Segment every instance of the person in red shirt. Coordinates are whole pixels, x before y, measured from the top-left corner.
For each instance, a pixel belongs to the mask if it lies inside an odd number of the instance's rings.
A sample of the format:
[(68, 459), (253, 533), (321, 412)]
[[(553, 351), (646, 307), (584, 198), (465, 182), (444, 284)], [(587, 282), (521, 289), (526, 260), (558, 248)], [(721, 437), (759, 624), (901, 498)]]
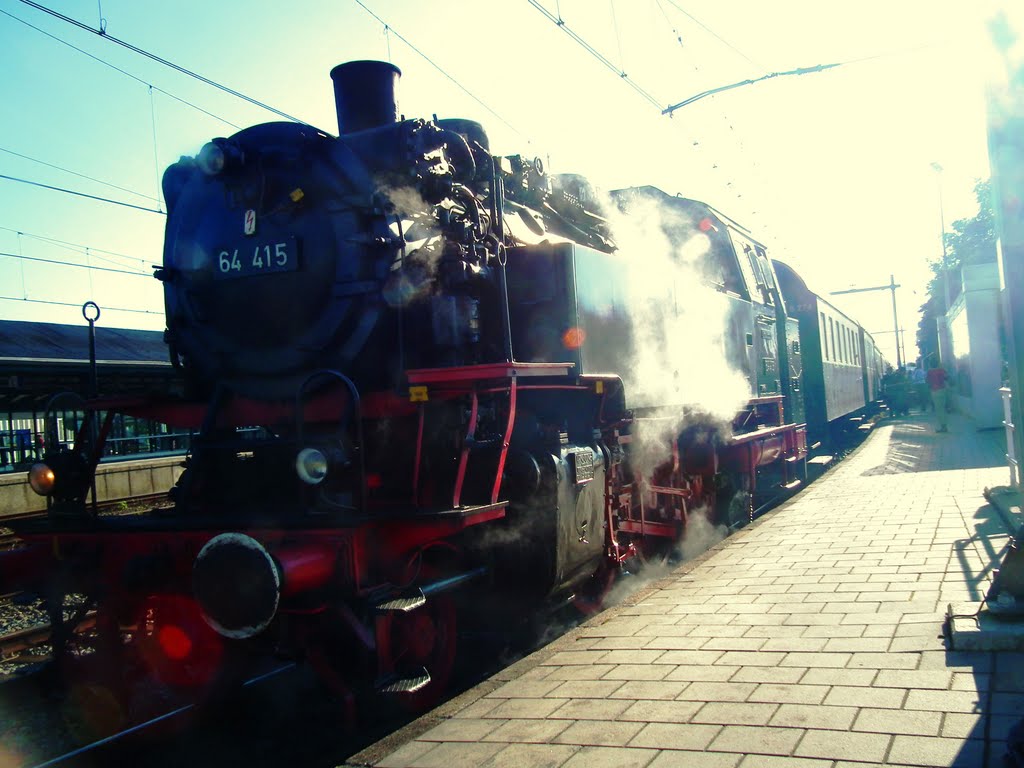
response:
[(947, 432), (947, 417), (946, 408), (947, 392), (946, 388), (948, 377), (946, 370), (933, 359), (926, 377), (938, 423), (937, 432)]

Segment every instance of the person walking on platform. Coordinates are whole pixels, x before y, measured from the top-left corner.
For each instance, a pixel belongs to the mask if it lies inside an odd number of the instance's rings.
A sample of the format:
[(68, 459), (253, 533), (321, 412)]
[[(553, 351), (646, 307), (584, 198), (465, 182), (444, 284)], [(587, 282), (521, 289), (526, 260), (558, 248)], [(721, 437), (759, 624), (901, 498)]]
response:
[(926, 378), (938, 424), (936, 432), (947, 432), (947, 415), (946, 406), (947, 392), (946, 388), (948, 376), (944, 368), (933, 360)]
[(913, 367), (910, 377), (911, 382), (913, 386), (914, 397), (922, 413), (926, 413), (931, 406), (930, 390), (926, 380), (926, 374), (924, 368), (920, 365)]

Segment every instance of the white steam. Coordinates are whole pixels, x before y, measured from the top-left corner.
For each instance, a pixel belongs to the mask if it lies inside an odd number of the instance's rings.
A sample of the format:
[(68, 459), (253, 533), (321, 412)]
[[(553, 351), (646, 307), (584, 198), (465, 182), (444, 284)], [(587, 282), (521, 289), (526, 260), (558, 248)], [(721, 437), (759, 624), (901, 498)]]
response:
[(643, 588), (670, 575), (682, 564), (699, 556), (726, 538), (730, 532), (725, 525), (716, 525), (711, 520), (712, 512), (703, 506), (690, 511), (683, 538), (676, 549), (662, 561), (648, 560), (641, 565), (629, 560), (629, 576), (619, 578), (608, 592), (603, 601), (603, 607), (607, 608), (616, 604)]
[(383, 288), (383, 299), (392, 307), (408, 305), (428, 292), (443, 248), (441, 233), (433, 208), (414, 187), (379, 187), (377, 194), (391, 202), (388, 228), (393, 238), (403, 238), (405, 258), (395, 261), (391, 266), (392, 275)]
[(730, 367), (725, 348), (729, 303), (725, 295), (708, 284), (708, 276), (701, 273), (702, 259), (711, 246), (708, 236), (697, 229), (677, 248), (664, 233), (664, 225), (674, 226), (672, 211), (664, 211), (655, 201), (635, 201), (626, 214), (611, 214), (613, 234), (619, 247), (618, 257), (624, 260), (627, 298), (634, 341), (634, 357), (627, 373), (626, 388), (631, 405), (684, 405), (693, 407), (719, 421), (729, 422), (750, 397), (750, 384), (743, 373)]
[[(726, 336), (729, 325), (729, 299), (710, 284), (716, 277), (705, 273), (711, 243), (708, 236), (653, 200), (636, 200), (623, 215), (614, 204), (608, 206), (613, 235), (620, 249), (615, 256), (623, 261), (625, 304), (630, 310), (633, 358), (623, 376), (628, 406), (635, 409), (672, 405), (635, 422), (632, 432), (631, 461), (635, 474), (646, 477), (672, 456), (672, 444), (685, 426), (702, 423), (731, 436), (730, 423), (751, 396), (751, 384), (743, 372), (732, 368), (726, 352)], [(678, 232), (693, 228), (689, 236), (676, 245), (665, 233), (666, 227)]]

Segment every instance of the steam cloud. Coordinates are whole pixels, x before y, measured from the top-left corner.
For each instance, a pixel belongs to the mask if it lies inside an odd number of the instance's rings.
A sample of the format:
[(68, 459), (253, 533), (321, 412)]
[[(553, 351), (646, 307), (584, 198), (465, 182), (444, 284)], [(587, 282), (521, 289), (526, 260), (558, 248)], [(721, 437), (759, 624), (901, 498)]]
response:
[(396, 260), (392, 267), (392, 273), (383, 290), (383, 298), (392, 307), (406, 306), (427, 292), (441, 255), (442, 245), (441, 234), (432, 212), (434, 207), (426, 202), (418, 191), (411, 187), (378, 188), (378, 195), (390, 201), (394, 220), (388, 225), (393, 238), (404, 237), (406, 258), (404, 262)]
[(627, 578), (620, 578), (605, 597), (604, 607), (613, 606), (646, 586), (669, 576), (679, 565), (700, 555), (726, 538), (729, 529), (724, 525), (716, 525), (710, 521), (711, 511), (703, 506), (690, 511), (686, 528), (686, 534), (679, 547), (662, 562), (647, 561), (642, 568)]
[(703, 257), (711, 246), (707, 235), (696, 229), (678, 246), (666, 234), (666, 229), (681, 230), (678, 214), (651, 200), (635, 200), (624, 214), (612, 203), (608, 208), (614, 237), (620, 248), (616, 256), (623, 260), (627, 299), (632, 327), (634, 356), (623, 378), (630, 405), (686, 405), (682, 415), (677, 408), (661, 418), (640, 421), (633, 430), (632, 462), (636, 471), (645, 476), (671, 456), (671, 443), (684, 427), (699, 422), (729, 434), (730, 421), (751, 396), (750, 382), (742, 372), (730, 367), (725, 346), (729, 304), (726, 296), (707, 284), (710, 276), (702, 273)]

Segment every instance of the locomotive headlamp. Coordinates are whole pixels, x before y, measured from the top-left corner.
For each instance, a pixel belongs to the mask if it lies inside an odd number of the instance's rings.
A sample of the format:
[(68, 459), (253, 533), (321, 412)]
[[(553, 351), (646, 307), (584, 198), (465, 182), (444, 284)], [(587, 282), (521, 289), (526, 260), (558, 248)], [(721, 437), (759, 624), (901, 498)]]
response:
[(210, 142), (203, 147), (197, 157), (197, 163), (202, 171), (209, 176), (213, 176), (222, 172), (226, 163), (226, 157), (223, 148), (216, 143)]
[(321, 450), (314, 448), (305, 448), (296, 456), (296, 471), (302, 481), (309, 485), (317, 485), (325, 479), (328, 473), (329, 463), (327, 455)]
[(29, 475), (29, 483), (34, 492), (41, 496), (49, 496), (53, 491), (55, 485), (56, 477), (54, 471), (45, 463), (40, 462), (35, 464), (30, 468)]
[(243, 152), (238, 145), (226, 139), (220, 138), (207, 143), (201, 150), (196, 158), (196, 162), (200, 169), (208, 176), (214, 176), (226, 171), (230, 171), (239, 168), (243, 161)]

